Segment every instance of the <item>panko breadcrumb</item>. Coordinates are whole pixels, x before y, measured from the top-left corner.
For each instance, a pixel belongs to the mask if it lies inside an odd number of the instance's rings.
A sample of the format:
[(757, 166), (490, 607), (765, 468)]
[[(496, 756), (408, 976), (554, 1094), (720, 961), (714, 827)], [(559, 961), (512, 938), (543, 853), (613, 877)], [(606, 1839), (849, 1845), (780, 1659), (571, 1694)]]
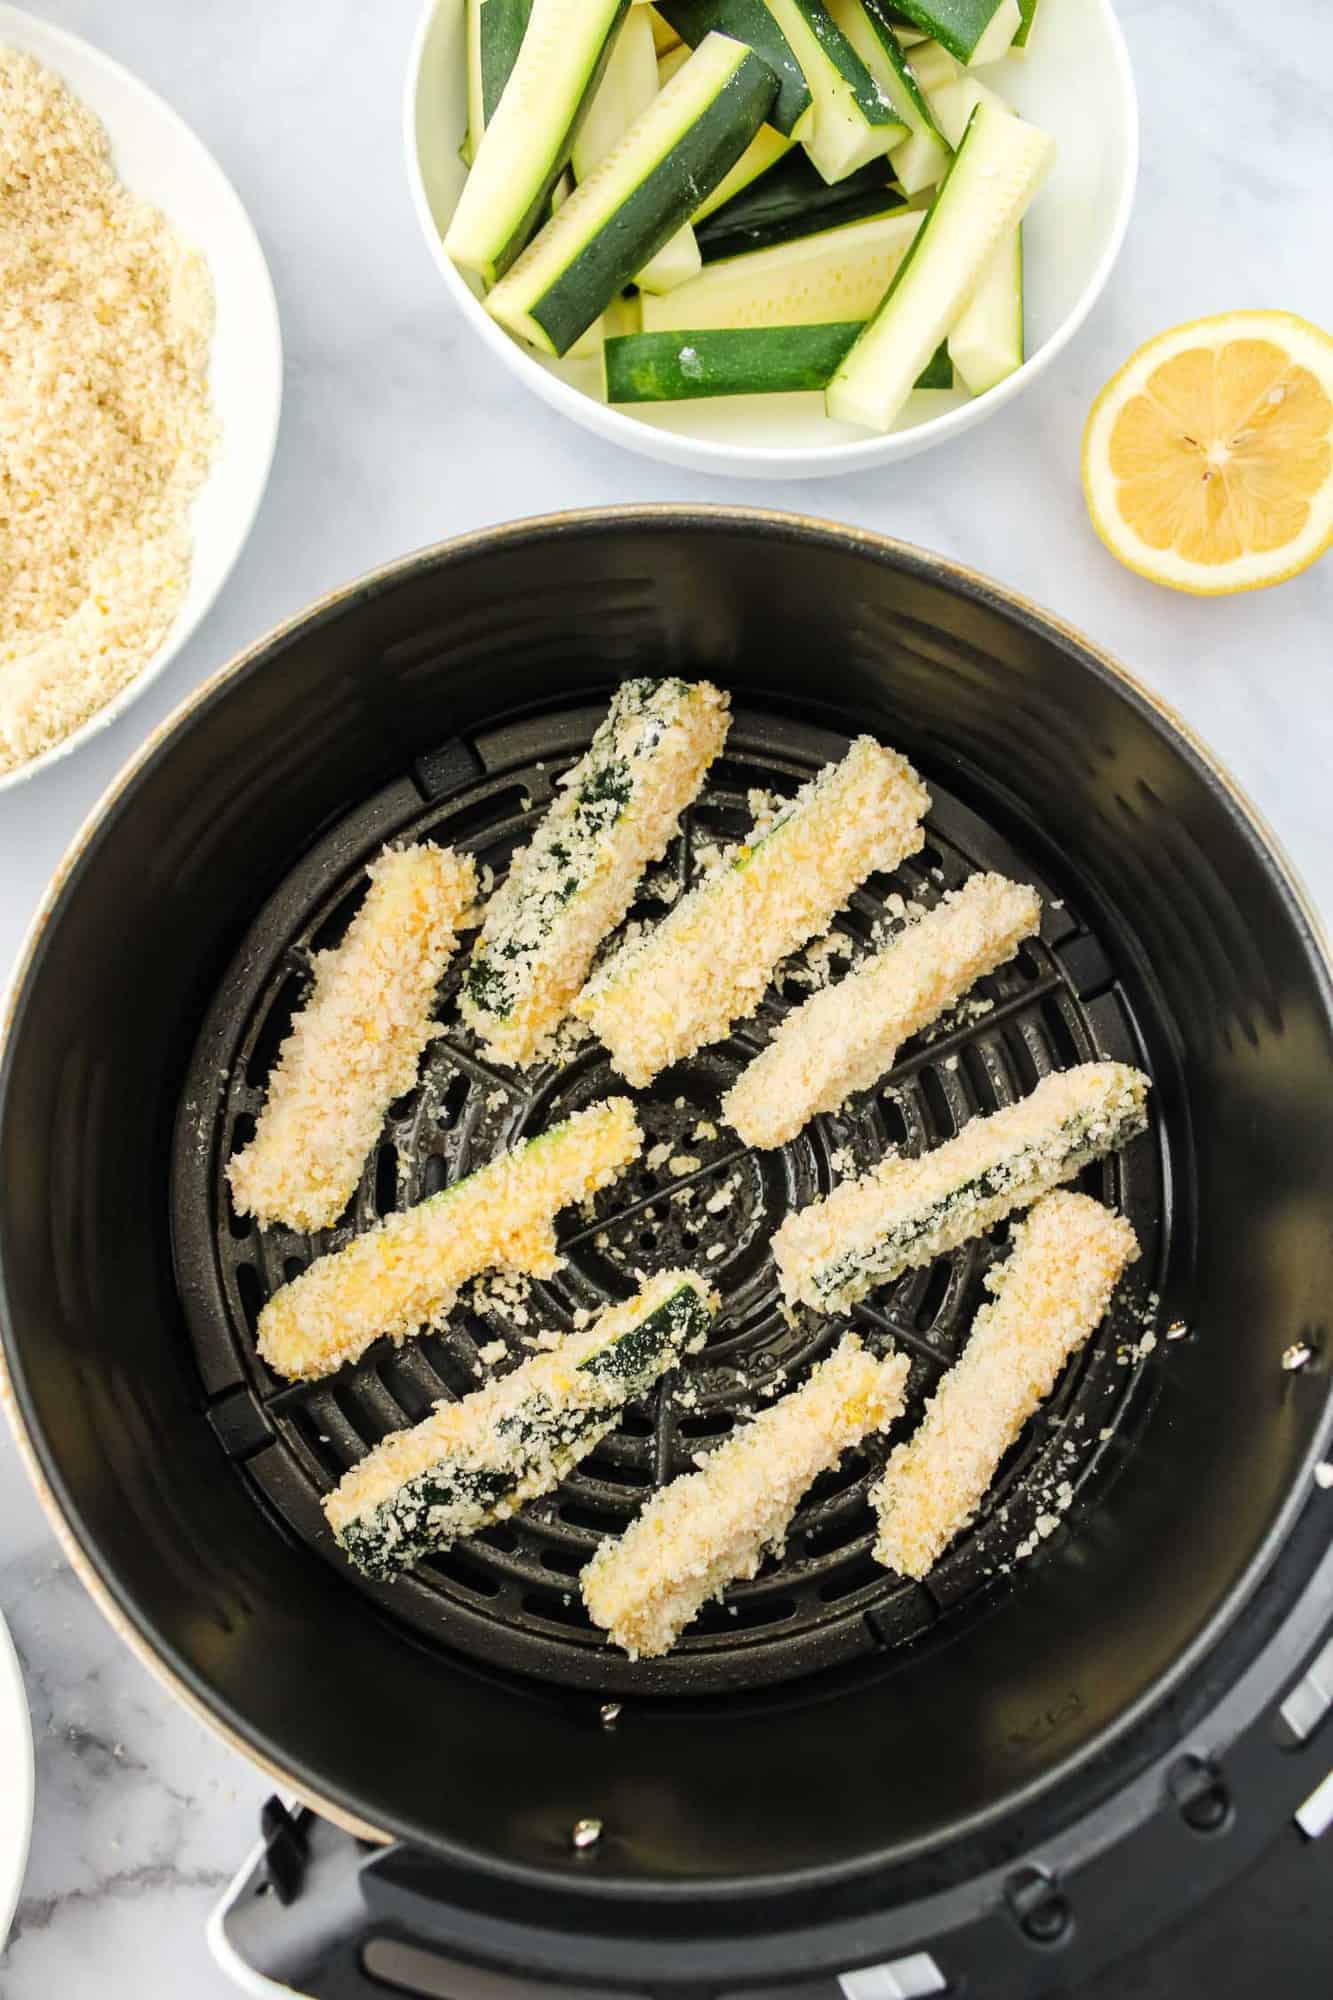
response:
[(850, 1095), (873, 1084), (892, 1066), (899, 1044), (934, 1020), (979, 978), (996, 969), (1040, 923), (1040, 900), (1034, 890), (994, 874), (977, 875), (892, 940), (881, 952), (835, 987), (818, 992), (786, 1018), (768, 1046), (745, 1069), (723, 1101), (723, 1112), (745, 1144), (769, 1149), (788, 1143), (815, 1114), (836, 1112)]
[(399, 1341), (423, 1327), (441, 1323), (461, 1285), (487, 1268), (500, 1267), (548, 1277), (559, 1267), (554, 1228), (556, 1212), (610, 1182), (639, 1152), (643, 1138), (628, 1099), (614, 1098), (585, 1109), (407, 1211), (392, 1214), (341, 1249), (324, 1256), (273, 1295), (261, 1311), (257, 1330), (260, 1355), (276, 1372), (290, 1378), (320, 1377), (357, 1358), (383, 1333)]
[(1086, 1196), (1059, 1191), (1045, 1196), (1015, 1230), (1009, 1257), (987, 1276), (994, 1298), (978, 1311), (963, 1357), (945, 1374), (914, 1435), (892, 1453), (872, 1497), (881, 1521), (875, 1555), (881, 1563), (911, 1577), (922, 1579), (971, 1517), (990, 1486), (1004, 1454), (1053, 1387), (1065, 1363), (1102, 1321), (1124, 1270), (1140, 1253), (1131, 1225)]
[(415, 1083), (419, 1058), (431, 1037), (434, 994), (476, 895), (476, 870), (471, 858), (427, 843), (384, 852), (369, 870), (370, 888), (341, 945), (315, 957), (315, 984), (281, 1049), (253, 1141), (229, 1163), (228, 1175), (237, 1212), (309, 1232), (334, 1224), (351, 1197), (389, 1106)]
[(824, 1311), (841, 1310), (909, 1268), (920, 1268), (1072, 1178), (1089, 1162), (1125, 1144), (1146, 1127), (1149, 1079), (1127, 1064), (1098, 1061), (1046, 1076), (1029, 1096), (988, 1116), (972, 1118), (955, 1137), (918, 1158), (890, 1157), (862, 1178), (841, 1184), (830, 1196), (788, 1216), (774, 1234), (772, 1248), (785, 1298)]
[(15, 768), (58, 744), (132, 680), (163, 640), (185, 596), (192, 562), (188, 507), (207, 470), (216, 441), (206, 382), (214, 303), (207, 264), (175, 235), (158, 211), (129, 193), (115, 177), (103, 126), (50, 71), (19, 50), (0, 48), (0, 773)]
[(727, 1033), (733, 1023), (754, 1011), (778, 963), (822, 930), (872, 871), (892, 868), (924, 843), (920, 821), (930, 802), (924, 786), (903, 756), (862, 735), (840, 763), (822, 770), (752, 844), (742, 844), (720, 868), (679, 901), (655, 929), (616, 952), (585, 986), (573, 1009), (605, 1043), (615, 1067), (634, 1087), (645, 1087), (662, 1070)]
[(707, 1601), (738, 1579), (753, 1577), (766, 1555), (781, 1548), (800, 1498), (820, 1473), (835, 1464), (843, 1451), (892, 1421), (902, 1406), (908, 1372), (906, 1357), (873, 1358), (855, 1334), (847, 1334), (801, 1389), (770, 1406), (708, 1456), (696, 1472), (677, 1479), (654, 1497), (620, 1540), (605, 1540), (581, 1574), (581, 1590), (590, 1616), (633, 1658), (664, 1654)]

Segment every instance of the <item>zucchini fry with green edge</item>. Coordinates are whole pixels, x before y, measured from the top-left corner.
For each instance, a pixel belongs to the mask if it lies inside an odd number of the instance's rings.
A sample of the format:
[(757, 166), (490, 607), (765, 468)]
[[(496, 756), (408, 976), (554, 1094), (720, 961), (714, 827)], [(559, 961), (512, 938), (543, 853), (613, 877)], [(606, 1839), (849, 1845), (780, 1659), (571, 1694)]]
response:
[(387, 1437), (347, 1473), (322, 1505), (340, 1546), (353, 1564), (371, 1577), (390, 1578), (419, 1559), (510, 1515), (525, 1502), (549, 1492), (618, 1422), (625, 1403), (645, 1394), (666, 1370), (703, 1342), (717, 1307), (716, 1297), (693, 1271), (659, 1273), (631, 1301), (606, 1309), (594, 1322), (457, 1402), (440, 1404), (425, 1421)]
[(293, 1380), (322, 1376), (359, 1357), (381, 1334), (400, 1341), (424, 1327), (441, 1324), (463, 1282), (491, 1268), (548, 1276), (560, 1266), (553, 1225), (557, 1212), (606, 1186), (641, 1151), (642, 1135), (628, 1099), (613, 1098), (577, 1113), (549, 1131), (523, 1143), (413, 1208), (392, 1214), (338, 1250), (326, 1254), (274, 1294), (258, 1315), (259, 1354), (274, 1371)]
[[(606, 400), (615, 404), (822, 390), (861, 329), (859, 321), (821, 325), (735, 329), (709, 329), (612, 337), (605, 342)], [(917, 383), (917, 389), (952, 389), (954, 377), (947, 350), (942, 346)]]
[(922, 1267), (1073, 1178), (1092, 1161), (1122, 1147), (1146, 1128), (1149, 1079), (1131, 1065), (1098, 1061), (1046, 1076), (1029, 1097), (990, 1115), (971, 1119), (955, 1137), (918, 1158), (889, 1157), (868, 1175), (842, 1183), (830, 1196), (788, 1216), (775, 1233), (772, 1246), (784, 1298), (822, 1312), (840, 1312), (909, 1268)]
[(701, 1461), (699, 1470), (677, 1479), (657, 1494), (620, 1539), (605, 1541), (580, 1576), (582, 1595), (592, 1620), (634, 1659), (667, 1652), (702, 1607), (736, 1581), (754, 1576), (767, 1554), (781, 1549), (801, 1497), (820, 1473), (834, 1466), (844, 1451), (891, 1422), (901, 1409), (908, 1375), (908, 1359), (897, 1354), (877, 1360), (849, 1333), (832, 1353), (816, 1366), (805, 1386), (764, 1410)]

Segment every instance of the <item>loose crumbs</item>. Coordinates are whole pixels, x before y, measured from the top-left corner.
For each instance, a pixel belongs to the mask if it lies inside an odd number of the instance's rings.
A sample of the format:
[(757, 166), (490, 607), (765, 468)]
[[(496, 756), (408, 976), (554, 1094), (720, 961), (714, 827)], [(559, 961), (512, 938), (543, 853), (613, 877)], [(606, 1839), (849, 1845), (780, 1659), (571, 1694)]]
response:
[(118, 183), (102, 125), (49, 70), (18, 50), (0, 47), (0, 772), (12, 770), (62, 741), (131, 681), (163, 640), (185, 596), (191, 567), (190, 503), (205, 475), (217, 439), (206, 384), (214, 300), (206, 262), (177, 237), (161, 214)]

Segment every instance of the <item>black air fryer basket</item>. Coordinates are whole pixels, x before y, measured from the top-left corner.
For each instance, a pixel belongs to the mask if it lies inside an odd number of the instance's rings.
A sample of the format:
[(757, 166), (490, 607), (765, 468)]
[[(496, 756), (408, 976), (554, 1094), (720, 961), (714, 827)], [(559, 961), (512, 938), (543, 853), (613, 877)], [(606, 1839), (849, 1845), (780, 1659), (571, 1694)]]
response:
[[(816, 1988), (868, 2000), (951, 1989), (1043, 1993), (1098, 1963), (1237, 1869), (1316, 1783), (1333, 1571), (1333, 1499), (1312, 1476), (1330, 1434), (1326, 1318), (1333, 1285), (1333, 1007), (1327, 963), (1289, 879), (1243, 800), (1171, 720), (1085, 642), (965, 572), (894, 545), (778, 516), (648, 509), (519, 525), (412, 557), (314, 608), (207, 687), (141, 755), (70, 857), (19, 977), (0, 1087), (0, 1264), (6, 1357), (21, 1434), (47, 1501), (102, 1602), (180, 1693), (324, 1816), (270, 1814), (270, 1856), (228, 1918), (251, 1961), (309, 1991), (479, 1992), (477, 1967), (603, 1993)], [(330, 1545), (319, 1498), (375, 1440), (475, 1384), (477, 1349), (519, 1335), (512, 1305), (467, 1302), (442, 1333), (371, 1353), (327, 1383), (284, 1385), (256, 1359), (252, 1329), (264, 1299), (317, 1253), (619, 1085), (594, 1042), (522, 1077), (487, 1065), (441, 993), (441, 1028), (415, 1092), (395, 1106), (348, 1218), (316, 1240), (254, 1227), (228, 1206), (224, 1164), (247, 1137), (314, 953), (343, 934), (384, 841), (429, 835), (503, 871), (627, 673), (708, 674), (732, 691), (730, 742), (637, 915), (652, 917), (709, 851), (747, 826), (751, 792), (788, 793), (864, 728), (909, 754), (933, 793), (926, 847), (892, 878), (873, 878), (837, 924), (848, 963), (905, 900), (929, 904), (981, 866), (1034, 882), (1045, 902), (1041, 935), (868, 1093), (776, 1154), (748, 1154), (710, 1118), (756, 1040), (749, 1024), (639, 1095), (651, 1156), (561, 1229), (566, 1265), (524, 1302), (536, 1327), (629, 1292), (636, 1272), (688, 1262), (710, 1273), (725, 1302), (712, 1340), (548, 1499), (389, 1587), (355, 1579)], [(784, 1554), (705, 1613), (667, 1660), (630, 1664), (586, 1620), (576, 1577), (594, 1546), (778, 1384), (796, 1384), (846, 1324), (779, 1313), (768, 1242), (781, 1217), (896, 1146), (918, 1152), (1068, 1064), (1100, 1055), (1141, 1063), (1153, 1076), (1153, 1132), (1084, 1178), (1133, 1220), (1145, 1254), (1111, 1317), (1010, 1456), (980, 1518), (921, 1586), (876, 1568), (867, 1493), (885, 1446), (851, 1456), (807, 1495)], [(905, 1278), (852, 1315), (862, 1334), (910, 1353), (913, 1414), (961, 1348), (997, 1238)], [(792, 965), (765, 997), (759, 1032), (804, 995)]]

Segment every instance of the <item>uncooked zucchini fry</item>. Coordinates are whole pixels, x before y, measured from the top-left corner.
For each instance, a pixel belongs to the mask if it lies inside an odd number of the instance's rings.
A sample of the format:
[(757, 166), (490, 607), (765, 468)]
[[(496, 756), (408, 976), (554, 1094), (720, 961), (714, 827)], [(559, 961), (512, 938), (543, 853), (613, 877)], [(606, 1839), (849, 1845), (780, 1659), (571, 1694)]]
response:
[(910, 136), (909, 129), (834, 20), (824, 0), (764, 0), (805, 72), (815, 103), (814, 125), (801, 141), (810, 158), (827, 183), (836, 183), (871, 160), (879, 159)]
[(930, 803), (924, 787), (904, 757), (862, 735), (839, 764), (826, 767), (799, 792), (753, 845), (743, 843), (724, 864), (682, 899), (656, 929), (616, 952), (585, 987), (572, 1009), (603, 1041), (617, 1070), (636, 1087), (646, 1086), (661, 1070), (726, 1034), (733, 1023), (754, 1011), (779, 960), (822, 932), (859, 884), (876, 869), (891, 869), (922, 845), (921, 818)]
[[(487, 297), (486, 308), (509, 331), (547, 354), (564, 355), (624, 286), (653, 259), (746, 150), (770, 108), (777, 85), (773, 73), (750, 48), (716, 34), (704, 40), (603, 161), (583, 181)], [(508, 93), (487, 136), (499, 129)]]
[[(696, 211), (696, 235), (705, 265), (790, 243), (843, 224), (878, 217), (905, 206), (905, 195), (888, 173), (885, 162), (875, 162), (832, 187), (823, 181), (799, 147), (769, 166), (752, 184), (741, 187), (712, 212)], [(837, 298), (825, 298), (814, 317), (843, 317), (843, 307)]]
[[(604, 347), (607, 400), (612, 403), (672, 401), (740, 395), (822, 390), (861, 328), (857, 321), (784, 327), (702, 329), (660, 333), (642, 333), (608, 338)], [(955, 378), (947, 347), (941, 346), (916, 385), (918, 389), (952, 389)]]
[(840, 1311), (908, 1268), (923, 1266), (1073, 1177), (1089, 1162), (1124, 1145), (1145, 1128), (1148, 1078), (1127, 1064), (1098, 1061), (1045, 1077), (1029, 1097), (992, 1115), (973, 1119), (953, 1139), (918, 1158), (891, 1157), (866, 1176), (843, 1184), (828, 1197), (788, 1217), (774, 1235), (772, 1248), (785, 1298), (825, 1312)]
[(697, 47), (709, 33), (718, 31), (752, 47), (774, 73), (778, 87), (768, 120), (778, 132), (795, 141), (803, 139), (814, 126), (814, 101), (803, 67), (764, 0), (661, 0), (656, 9), (690, 48)]
[(399, 1341), (426, 1326), (441, 1323), (464, 1281), (495, 1267), (536, 1275), (550, 1275), (559, 1265), (554, 1232), (555, 1213), (606, 1185), (639, 1153), (643, 1138), (628, 1100), (615, 1098), (586, 1109), (408, 1210), (392, 1214), (341, 1249), (321, 1258), (271, 1297), (258, 1318), (260, 1356), (278, 1373), (293, 1379), (322, 1376), (359, 1357), (382, 1334)]
[(938, 183), (947, 169), (952, 150), (936, 125), (928, 99), (900, 43), (885, 0), (828, 0), (830, 13), (904, 123), (910, 135), (891, 149), (890, 158), (895, 174), (909, 195)]
[(621, 1539), (605, 1541), (580, 1576), (583, 1599), (593, 1621), (633, 1658), (665, 1654), (707, 1601), (720, 1596), (731, 1582), (754, 1576), (767, 1554), (781, 1548), (803, 1492), (851, 1446), (892, 1421), (902, 1406), (909, 1362), (901, 1355), (875, 1360), (854, 1334), (846, 1334), (837, 1349), (815, 1368), (806, 1384), (760, 1414), (703, 1460), (698, 1470), (676, 1480), (653, 1498)]
[(1022, 28), (1022, 10), (1018, 0), (893, 0), (893, 10), (940, 44), (961, 63), (977, 65), (1000, 59)]
[(746, 1145), (770, 1148), (786, 1144), (816, 1113), (836, 1111), (852, 1093), (868, 1088), (892, 1066), (899, 1044), (929, 1024), (983, 976), (1008, 959), (1040, 923), (1040, 900), (1033, 890), (994, 874), (979, 874), (902, 932), (861, 968), (835, 986), (816, 993), (786, 1018), (768, 1046), (747, 1066), (723, 1102), (723, 1114)]
[(875, 1557), (886, 1566), (916, 1579), (924, 1578), (950, 1542), (965, 1527), (991, 1485), (1002, 1458), (1052, 1388), (1067, 1360), (1100, 1324), (1124, 1270), (1140, 1253), (1130, 1224), (1086, 1196), (1059, 1191), (1045, 1196), (1015, 1230), (1009, 1256), (987, 1279), (994, 1298), (978, 1311), (963, 1357), (944, 1376), (915, 1434), (892, 1453), (872, 1497), (880, 1518)]
[(709, 328), (765, 328), (844, 321), (866, 322), (875, 312), (921, 225), (922, 216), (905, 211), (891, 188), (882, 185), (877, 213), (852, 221), (835, 222), (792, 241), (745, 251), (708, 264), (701, 274), (668, 294), (643, 299), (644, 333)]
[(419, 1058), (431, 1037), (433, 996), (478, 891), (473, 860), (429, 843), (384, 852), (369, 868), (370, 888), (341, 946), (315, 956), (313, 988), (281, 1047), (255, 1137), (227, 1166), (236, 1211), (307, 1232), (332, 1225), (346, 1208), (391, 1103), (415, 1083)]
[(587, 977), (597, 947), (626, 915), (644, 867), (663, 856), (687, 807), (724, 742), (729, 721), (727, 696), (708, 683), (633, 678), (621, 684), (583, 759), (569, 772), (529, 846), (515, 858), (506, 881), (489, 905), (483, 929), (464, 978), (460, 1006), (494, 1058), (525, 1065), (540, 1058)]
[(469, 109), (468, 141), (471, 159), (475, 159), (486, 127), (494, 113), (517, 57), (532, 9), (533, 0), (467, 0), (468, 99)]
[(604, 1310), (594, 1323), (458, 1402), (440, 1404), (427, 1420), (387, 1437), (347, 1473), (322, 1505), (338, 1541), (354, 1565), (373, 1577), (391, 1577), (420, 1558), (511, 1514), (524, 1502), (550, 1491), (614, 1427), (626, 1402), (645, 1393), (664, 1371), (704, 1340), (718, 1301), (691, 1271), (668, 1271), (655, 1276), (633, 1300)]

